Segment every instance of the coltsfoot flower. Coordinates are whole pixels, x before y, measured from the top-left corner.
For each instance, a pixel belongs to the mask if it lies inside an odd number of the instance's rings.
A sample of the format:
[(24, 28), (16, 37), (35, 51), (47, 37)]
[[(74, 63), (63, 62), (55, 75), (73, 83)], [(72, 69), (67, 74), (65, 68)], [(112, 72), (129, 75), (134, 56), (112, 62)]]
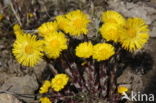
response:
[(125, 19), (121, 14), (117, 12), (112, 10), (108, 10), (108, 11), (102, 13), (102, 18), (101, 16), (102, 22), (107, 23), (114, 23), (120, 25), (124, 26), (122, 25), (124, 25), (126, 20)]
[(113, 49), (115, 49), (111, 44), (103, 43), (99, 43), (95, 45), (94, 44), (93, 51), (93, 59), (96, 59), (98, 61), (106, 60), (110, 58), (111, 56), (115, 54), (115, 50)]
[(142, 48), (147, 41), (148, 41), (149, 37), (148, 30), (149, 32), (148, 25), (146, 25), (144, 20), (140, 18), (129, 18), (126, 23), (125, 27), (122, 29), (120, 29), (120, 33), (121, 35), (120, 40), (123, 48), (131, 52), (135, 52), (134, 51)]
[(43, 94), (41, 93), (47, 93), (49, 89), (51, 86), (51, 82), (47, 80), (46, 80), (40, 89), (39, 92), (39, 93)]
[(71, 35), (77, 35), (78, 36), (82, 34), (87, 34), (88, 32), (88, 31), (87, 27), (90, 21), (89, 16), (81, 11), (79, 10), (74, 10), (76, 11), (72, 11), (66, 14), (65, 17), (66, 18), (68, 22), (67, 23), (68, 26), (65, 27), (65, 32), (69, 33)]
[(48, 34), (44, 39), (44, 43), (45, 45), (44, 50), (48, 57), (51, 58), (55, 59), (58, 58), (63, 50), (67, 49), (67, 39), (63, 33), (61, 32), (55, 32)]
[(120, 27), (121, 28), (118, 24), (112, 23), (105, 23), (105, 25), (104, 23), (100, 29), (100, 32), (103, 38), (107, 40), (108, 41), (112, 41), (117, 42), (118, 41), (120, 36), (119, 31)]
[(51, 84), (51, 88), (52, 86), (53, 90), (58, 92), (59, 91), (63, 89), (67, 84), (69, 80), (69, 77), (65, 74), (58, 74), (52, 79)]
[(19, 24), (15, 24), (13, 27), (14, 34), (16, 35), (16, 39), (19, 35), (23, 35), (24, 33), (24, 32), (21, 28)]
[(46, 97), (42, 97), (38, 100), (42, 103), (52, 103), (50, 99)]
[(119, 86), (117, 89), (118, 93), (122, 94), (128, 91), (128, 88), (124, 86)]
[(76, 50), (76, 56), (84, 58), (90, 58), (88, 57), (92, 56), (93, 52), (93, 46), (91, 42), (84, 42), (82, 43), (81, 43), (77, 46), (75, 50)]
[(55, 21), (53, 22), (47, 22), (41, 25), (38, 29), (39, 35), (43, 37), (44, 37), (50, 33), (56, 32), (58, 30), (58, 26), (56, 22)]
[(65, 17), (65, 15), (58, 15), (60, 16), (56, 16), (56, 19), (58, 26), (59, 29), (65, 31), (63, 32), (68, 33), (68, 30), (66, 29), (69, 25), (68, 26), (69, 20), (68, 21)]
[(36, 36), (35, 35), (27, 34), (22, 34), (24, 35), (19, 35), (17, 39), (15, 41), (13, 45), (13, 53), (18, 62), (25, 66), (29, 66), (32, 67), (34, 66), (42, 60), (43, 53), (40, 52), (43, 51), (42, 45), (43, 45), (41, 40), (36, 40)]

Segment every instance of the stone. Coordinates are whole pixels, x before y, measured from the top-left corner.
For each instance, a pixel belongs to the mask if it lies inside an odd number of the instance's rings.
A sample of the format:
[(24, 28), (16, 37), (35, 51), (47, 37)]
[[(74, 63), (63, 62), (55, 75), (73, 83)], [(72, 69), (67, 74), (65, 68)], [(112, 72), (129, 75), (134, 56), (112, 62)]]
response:
[(130, 67), (129, 67), (125, 69), (121, 75), (121, 77), (120, 75), (117, 79), (117, 84), (121, 84), (122, 85), (123, 84), (130, 89), (134, 91), (144, 90), (143, 89), (143, 83), (142, 76), (134, 73), (131, 69)]
[(34, 74), (35, 72), (36, 77), (38, 80), (42, 80), (42, 76), (47, 66), (47, 62), (44, 60), (43, 59), (40, 63), (33, 68), (32, 67)]
[(14, 77), (13, 76), (12, 74), (8, 74), (4, 72), (1, 72), (0, 75), (0, 85), (3, 85), (4, 82), (10, 78)]
[(153, 21), (152, 27), (151, 25), (152, 31), (150, 32), (151, 36), (151, 37), (155, 38), (156, 36), (156, 20), (154, 23)]
[(0, 94), (0, 103), (23, 103), (21, 102), (14, 96), (9, 94), (3, 93), (4, 94)]
[[(4, 84), (2, 85), (0, 89), (1, 91), (5, 91), (7, 90), (9, 92), (13, 92), (15, 94), (34, 94), (34, 93), (38, 88), (39, 87), (35, 76), (31, 76), (28, 75), (21, 77), (14, 77), (10, 78), (4, 82)], [(33, 98), (29, 98), (19, 97), (21, 99), (25, 101), (28, 101), (32, 99)]]

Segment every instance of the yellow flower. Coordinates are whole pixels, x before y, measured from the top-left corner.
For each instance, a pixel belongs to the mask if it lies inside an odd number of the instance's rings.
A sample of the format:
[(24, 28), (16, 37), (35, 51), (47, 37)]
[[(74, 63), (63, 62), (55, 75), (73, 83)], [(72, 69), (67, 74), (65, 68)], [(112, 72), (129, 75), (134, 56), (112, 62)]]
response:
[(14, 32), (17, 38), (20, 34), (21, 36), (24, 32), (21, 28), (19, 24), (15, 24), (13, 27)]
[(146, 25), (144, 20), (140, 18), (129, 18), (126, 23), (125, 28), (121, 29), (120, 32), (121, 35), (120, 40), (123, 48), (131, 52), (135, 51), (136, 50), (141, 49), (148, 40), (149, 38), (148, 30), (149, 32), (148, 25)]
[(43, 54), (41, 53), (42, 49), (42, 42), (40, 40), (36, 40), (36, 36), (35, 35), (27, 34), (22, 34), (24, 35), (19, 35), (19, 36), (16, 40), (13, 45), (13, 53), (18, 62), (25, 66), (29, 66), (32, 67), (34, 66), (40, 61)]
[(93, 59), (97, 59), (97, 61), (107, 60), (108, 59), (113, 55), (115, 54), (114, 48), (115, 49), (111, 44), (103, 43), (99, 43), (95, 45), (94, 44), (93, 51)]
[(49, 98), (45, 97), (41, 97), (39, 101), (42, 103), (52, 103)]
[(45, 48), (44, 49), (49, 58), (53, 58), (54, 59), (59, 57), (61, 52), (62, 51), (66, 49), (67, 49), (67, 39), (63, 33), (61, 32), (55, 32), (48, 34), (44, 39)]
[(117, 89), (118, 93), (122, 94), (128, 91), (128, 88), (124, 86), (119, 86)]
[(72, 11), (65, 15), (66, 19), (68, 20), (68, 24), (67, 25), (69, 26), (66, 26), (65, 31), (69, 33), (71, 35), (76, 35), (87, 34), (88, 33), (88, 29), (87, 28), (89, 21), (90, 23), (89, 16), (84, 13), (83, 12), (79, 10), (74, 10), (76, 11)]
[(76, 49), (76, 56), (84, 58), (90, 58), (88, 57), (92, 56), (93, 50), (93, 46), (91, 42), (83, 42), (85, 43), (81, 43), (76, 47), (75, 51)]
[(69, 22), (65, 17), (64, 15), (60, 15), (56, 17), (57, 25), (58, 23), (58, 28), (62, 30), (66, 33), (69, 31), (66, 29), (68, 25), (68, 21)]
[(125, 19), (121, 14), (117, 12), (112, 10), (108, 10), (108, 11), (102, 13), (102, 18), (101, 16), (102, 22), (107, 23), (114, 23), (120, 25), (124, 25), (126, 20)]
[(2, 14), (0, 14), (0, 22), (4, 17), (4, 15)]
[(47, 93), (49, 89), (51, 86), (51, 82), (47, 80), (46, 80), (40, 89), (39, 93), (43, 94), (41, 93)]
[(35, 15), (32, 13), (27, 13), (27, 17), (30, 18), (34, 17)]
[(58, 28), (58, 26), (56, 22), (49, 22), (42, 24), (38, 29), (38, 31), (40, 35), (40, 36), (44, 37), (50, 33), (56, 32)]
[(102, 35), (102, 37), (108, 41), (112, 41), (111, 40), (115, 42), (117, 42), (119, 39), (119, 35), (120, 35), (118, 31), (120, 28), (121, 27), (117, 24), (113, 23), (106, 23), (105, 25), (104, 23), (100, 29), (100, 31)]
[(52, 79), (51, 84), (51, 85), (54, 91), (60, 91), (61, 90), (67, 85), (69, 78), (66, 74), (58, 74)]

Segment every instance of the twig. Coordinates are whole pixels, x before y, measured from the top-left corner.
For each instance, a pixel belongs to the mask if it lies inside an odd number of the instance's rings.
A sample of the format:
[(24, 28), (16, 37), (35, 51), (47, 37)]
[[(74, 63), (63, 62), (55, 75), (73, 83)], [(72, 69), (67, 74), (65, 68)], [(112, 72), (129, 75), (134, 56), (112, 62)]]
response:
[(20, 25), (22, 25), (21, 21), (20, 20), (19, 16), (15, 10), (13, 6), (12, 1), (10, 1), (10, 6), (17, 20)]
[(52, 64), (50, 64), (48, 65), (51, 71), (54, 75), (58, 74), (58, 72)]

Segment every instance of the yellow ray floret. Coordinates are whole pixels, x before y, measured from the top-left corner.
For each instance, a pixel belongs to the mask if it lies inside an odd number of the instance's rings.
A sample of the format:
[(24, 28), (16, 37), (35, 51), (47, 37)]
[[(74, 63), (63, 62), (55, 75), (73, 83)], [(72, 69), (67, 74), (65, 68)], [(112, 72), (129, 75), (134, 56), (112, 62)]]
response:
[(106, 60), (110, 58), (111, 56), (115, 54), (115, 50), (113, 49), (115, 49), (111, 44), (103, 43), (99, 43), (95, 45), (94, 44), (93, 51), (93, 59), (96, 59), (98, 61)]
[(50, 99), (46, 97), (42, 97), (38, 100), (42, 103), (52, 103)]
[(125, 19), (121, 14), (117, 12), (112, 10), (108, 10), (108, 11), (102, 13), (102, 18), (101, 16), (102, 22), (107, 23), (114, 23), (120, 25), (124, 26), (122, 25), (124, 25), (126, 20)]
[(66, 33), (68, 33), (68, 30), (66, 29), (68, 26), (69, 21), (65, 18), (65, 15), (58, 15), (60, 16), (56, 16), (56, 19), (58, 26), (59, 29), (62, 30)]
[(46, 80), (40, 89), (39, 93), (43, 94), (41, 93), (47, 93), (49, 89), (51, 86), (51, 82), (47, 80)]
[(85, 43), (81, 43), (76, 47), (75, 51), (76, 49), (76, 56), (84, 58), (90, 58), (88, 57), (92, 56), (93, 50), (93, 46), (91, 42), (83, 42)]
[(44, 42), (45, 46), (44, 49), (46, 53), (49, 58), (53, 58), (54, 59), (59, 57), (61, 52), (62, 51), (66, 49), (67, 49), (67, 39), (63, 33), (61, 32), (54, 32), (49, 34), (44, 38)]
[(79, 10), (74, 10), (76, 11), (72, 11), (65, 15), (66, 19), (68, 20), (67, 25), (69, 25), (65, 27), (65, 31), (72, 35), (76, 35), (87, 34), (88, 32), (88, 31), (87, 27), (89, 22), (90, 22), (89, 17), (88, 15)]
[(55, 21), (53, 22), (49, 22), (42, 24), (38, 29), (38, 33), (39, 31), (40, 36), (45, 37), (47, 34), (52, 33), (57, 31), (58, 27), (57, 23)]
[(42, 47), (43, 43), (42, 45), (43, 42), (39, 40), (36, 40), (36, 36), (35, 35), (27, 34), (22, 34), (24, 35), (20, 35), (15, 41), (13, 45), (13, 53), (18, 62), (25, 66), (29, 66), (32, 67), (36, 65), (41, 59), (43, 55), (41, 52), (42, 51)]
[(59, 91), (63, 89), (67, 84), (69, 80), (69, 77), (65, 74), (58, 74), (52, 79), (51, 83), (51, 87), (52, 87), (54, 91)]
[(24, 32), (21, 28), (19, 24), (15, 24), (13, 27), (14, 34), (15, 34), (17, 38), (18, 36), (24, 34)]
[(128, 88), (124, 86), (119, 86), (117, 89), (118, 93), (122, 94), (123, 96), (123, 92), (124, 93), (128, 91)]
[(118, 31), (120, 28), (120, 26), (114, 23), (106, 23), (105, 25), (104, 23), (100, 29), (100, 32), (103, 38), (107, 40), (108, 41), (112, 41), (117, 42), (119, 39), (120, 35)]
[(147, 41), (148, 41), (149, 37), (148, 30), (149, 32), (148, 25), (146, 25), (144, 20), (140, 18), (129, 18), (126, 23), (125, 27), (119, 31), (122, 31), (120, 32), (121, 34), (120, 40), (123, 48), (131, 52), (135, 52), (134, 51), (142, 48)]

